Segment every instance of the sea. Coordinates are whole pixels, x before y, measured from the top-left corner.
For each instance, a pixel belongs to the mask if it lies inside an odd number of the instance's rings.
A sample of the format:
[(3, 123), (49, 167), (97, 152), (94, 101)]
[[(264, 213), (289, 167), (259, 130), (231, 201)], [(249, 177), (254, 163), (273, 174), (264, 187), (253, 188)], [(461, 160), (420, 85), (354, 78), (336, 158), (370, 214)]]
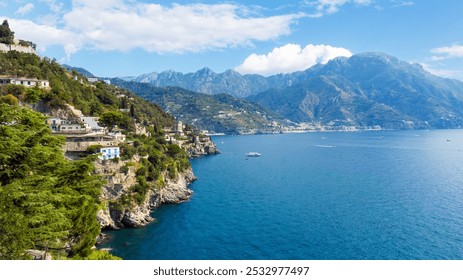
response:
[[(463, 259), (463, 130), (322, 132), (313, 133), (212, 137), (222, 154), (191, 160), (197, 180), (189, 186), (195, 191), (190, 201), (175, 205), (166, 205), (154, 210), (152, 215), (157, 221), (145, 227), (105, 232), (111, 237), (102, 247), (111, 248), (112, 253), (125, 259), (144, 260), (388, 260), (420, 260)], [(259, 152), (261, 157), (246, 157), (247, 152)]]

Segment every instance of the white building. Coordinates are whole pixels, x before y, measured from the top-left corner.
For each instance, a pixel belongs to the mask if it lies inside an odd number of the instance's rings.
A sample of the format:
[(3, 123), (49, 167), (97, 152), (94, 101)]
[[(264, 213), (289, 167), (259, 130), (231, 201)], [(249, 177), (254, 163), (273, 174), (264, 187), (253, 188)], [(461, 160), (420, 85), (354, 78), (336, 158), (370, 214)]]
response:
[(104, 147), (100, 148), (100, 154), (99, 158), (103, 160), (107, 160), (117, 158), (121, 157), (120, 156), (120, 148), (115, 146), (110, 146), (112, 147)]
[(95, 83), (99, 81), (98, 78), (90, 77), (86, 79), (89, 81), (87, 82), (94, 83)]
[(87, 128), (87, 129), (93, 131), (91, 132), (105, 133), (107, 128), (99, 126), (98, 121), (98, 117), (85, 117), (83, 116), (79, 118), (81, 119), (81, 120)]
[(79, 123), (77, 123), (59, 118), (48, 118), (46, 122), (46, 123), (50, 128), (53, 132), (68, 133), (78, 133), (87, 132), (87, 130), (85, 126), (83, 126)]
[(22, 85), (26, 87), (33, 87), (37, 86), (41, 88), (50, 88), (49, 81), (45, 80), (41, 80), (34, 78), (23, 78), (25, 77), (18, 78), (6, 76), (0, 76), (0, 85), (6, 85), (10, 84), (17, 85)]

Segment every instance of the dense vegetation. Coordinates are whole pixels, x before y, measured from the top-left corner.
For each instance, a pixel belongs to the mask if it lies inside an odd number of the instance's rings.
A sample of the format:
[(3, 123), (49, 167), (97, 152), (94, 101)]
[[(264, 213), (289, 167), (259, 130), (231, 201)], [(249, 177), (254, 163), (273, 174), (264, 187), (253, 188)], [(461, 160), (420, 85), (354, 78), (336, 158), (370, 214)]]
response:
[[(93, 85), (86, 82), (86, 78), (80, 75), (76, 72), (70, 74), (55, 61), (47, 58), (41, 58), (36, 55), (11, 51), (6, 53), (0, 53), (0, 75), (7, 75), (17, 77), (25, 77), (49, 80), (50, 84), (51, 90), (35, 89), (37, 93), (37, 101), (42, 102), (46, 110), (63, 107), (67, 104), (71, 104), (82, 111), (84, 115), (91, 116), (98, 116), (106, 112), (113, 111), (119, 111), (119, 109), (126, 109), (130, 110), (131, 114), (132, 123), (137, 122), (148, 124), (154, 124), (162, 126), (168, 126), (172, 125), (174, 121), (172, 117), (164, 112), (156, 105), (139, 98), (125, 90), (104, 84), (103, 82), (99, 82)], [(0, 89), (3, 96), (10, 94), (22, 100), (27, 97), (25, 87), (10, 85)]]
[[(96, 219), (96, 211), (103, 208), (103, 204), (99, 199), (99, 194), (104, 181), (94, 174), (94, 155), (74, 162), (65, 159), (62, 148), (65, 139), (54, 136), (45, 124), (45, 117), (41, 114), (25, 107), (31, 107), (49, 115), (59, 111), (68, 110), (67, 104), (71, 104), (88, 116), (100, 116), (100, 124), (112, 129), (119, 128), (133, 144), (121, 144), (122, 160), (131, 161), (134, 155), (146, 156), (137, 166), (137, 183), (124, 197), (122, 201), (111, 202), (120, 207), (131, 207), (143, 201), (149, 189), (163, 187), (164, 176), (173, 177), (190, 166), (186, 153), (177, 146), (166, 142), (162, 128), (174, 125), (174, 119), (154, 104), (148, 102), (125, 90), (99, 82), (92, 84), (76, 72), (68, 72), (52, 59), (44, 58), (31, 54), (10, 51), (5, 53), (0, 53), (0, 75), (45, 79), (50, 81), (50, 88), (29, 87), (10, 85), (0, 87), (0, 259), (20, 259), (27, 258), (26, 249), (47, 250), (59, 258), (109, 259), (114, 257), (107, 253), (91, 250), (100, 231), (100, 227)], [(135, 133), (141, 127), (145, 128), (147, 134)]]
[(41, 114), (22, 107), (0, 103), (0, 259), (19, 259), (26, 258), (25, 249), (53, 250), (65, 257), (85, 258), (91, 254), (91, 248), (95, 243), (95, 239), (101, 230), (95, 218), (99, 202), (98, 197), (102, 183), (100, 179), (93, 175), (94, 166), (89, 158), (78, 161), (69, 161), (65, 159), (61, 149), (64, 139), (52, 135)]

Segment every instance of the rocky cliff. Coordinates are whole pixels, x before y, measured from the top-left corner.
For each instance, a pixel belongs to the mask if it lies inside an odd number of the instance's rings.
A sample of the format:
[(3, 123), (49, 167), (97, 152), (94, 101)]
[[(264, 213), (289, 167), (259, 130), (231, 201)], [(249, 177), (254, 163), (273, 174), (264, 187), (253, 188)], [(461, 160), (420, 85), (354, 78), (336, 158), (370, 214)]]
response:
[(35, 50), (32, 46), (24, 46), (20, 45), (20, 41), (16, 39), (15, 40), (15, 44), (9, 45), (1, 43), (0, 44), (0, 51), (5, 52), (12, 51), (16, 51), (24, 53), (37, 54)]
[[(136, 172), (137, 168), (143, 158), (136, 154), (130, 161), (105, 161), (99, 160), (95, 163), (96, 173), (102, 177), (107, 182), (103, 188), (100, 198), (103, 203), (102, 209), (97, 212), (97, 218), (102, 228), (107, 229), (115, 229), (127, 227), (138, 227), (143, 226), (153, 221), (153, 219), (150, 215), (153, 208), (156, 208), (163, 204), (174, 204), (186, 201), (190, 198), (193, 193), (187, 186), (196, 179), (191, 168), (191, 167), (180, 173), (174, 178), (170, 178), (167, 172), (162, 174), (162, 186), (154, 185), (149, 189), (141, 203), (126, 202), (126, 197), (132, 193), (131, 189), (137, 184)], [(209, 137), (201, 137), (197, 136), (194, 141), (182, 144), (182, 146), (187, 152), (190, 157), (197, 157), (205, 155), (218, 154), (219, 152), (214, 143)]]
[(121, 203), (126, 195), (130, 193), (131, 187), (136, 184), (135, 166), (139, 161), (140, 157), (135, 157), (130, 163), (135, 165), (130, 167), (127, 172), (120, 172), (121, 168), (128, 163), (127, 161), (113, 162), (104, 162), (100, 161), (96, 163), (97, 173), (103, 176), (108, 182), (104, 187), (101, 195), (101, 199), (104, 203), (103, 208), (98, 211), (97, 218), (102, 228), (107, 229), (115, 229), (127, 227), (138, 227), (143, 226), (154, 220), (150, 215), (152, 209), (164, 204), (180, 203), (189, 199), (193, 192), (187, 186), (196, 179), (191, 168), (188, 169), (181, 173), (174, 179), (170, 179), (167, 174), (163, 174), (164, 182), (164, 187), (152, 187), (146, 194), (143, 202), (139, 204), (131, 203), (127, 205)]

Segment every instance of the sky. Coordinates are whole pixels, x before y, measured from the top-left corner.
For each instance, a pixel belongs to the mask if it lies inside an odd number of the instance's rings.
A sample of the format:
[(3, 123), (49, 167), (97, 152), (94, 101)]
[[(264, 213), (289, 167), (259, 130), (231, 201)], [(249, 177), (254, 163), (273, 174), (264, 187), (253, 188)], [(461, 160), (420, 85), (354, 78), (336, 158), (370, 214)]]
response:
[(207, 67), (218, 73), (231, 68), (243, 74), (254, 74), (269, 75), (304, 70), (318, 63), (325, 63), (335, 57), (373, 51), (386, 53), (408, 62), (421, 64), (425, 69), (439, 76), (463, 80), (463, 1), (457, 0), (299, 0), (293, 1), (271, 0), (267, 1), (241, 0), (228, 1), (206, 0), (189, 1), (119, 0), (0, 0), (0, 21), (7, 20), (16, 38), (36, 42), (39, 55), (57, 59), (61, 63), (84, 68), (101, 77), (134, 76), (146, 73), (172, 70), (187, 73)]

